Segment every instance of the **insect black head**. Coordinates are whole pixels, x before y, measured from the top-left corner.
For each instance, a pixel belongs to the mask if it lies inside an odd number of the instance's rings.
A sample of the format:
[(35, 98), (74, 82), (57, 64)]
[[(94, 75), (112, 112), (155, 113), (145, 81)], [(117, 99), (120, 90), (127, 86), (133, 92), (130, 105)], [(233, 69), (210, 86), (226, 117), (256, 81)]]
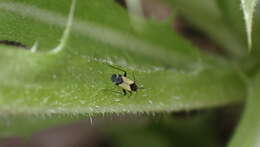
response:
[(116, 74), (112, 74), (111, 78), (112, 82), (115, 82), (117, 77), (117, 75)]
[(137, 91), (138, 89), (138, 85), (137, 87), (136, 83), (134, 83), (130, 85), (131, 90), (133, 91)]
[(116, 84), (118, 85), (119, 84), (123, 83), (123, 80), (121, 75), (113, 74), (111, 77), (111, 81)]

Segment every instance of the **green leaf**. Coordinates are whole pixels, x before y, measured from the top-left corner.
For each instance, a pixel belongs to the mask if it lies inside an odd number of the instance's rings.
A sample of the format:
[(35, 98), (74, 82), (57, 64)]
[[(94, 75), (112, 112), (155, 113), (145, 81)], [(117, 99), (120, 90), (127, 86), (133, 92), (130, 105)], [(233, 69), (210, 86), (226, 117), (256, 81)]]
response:
[(252, 42), (252, 32), (253, 18), (254, 10), (258, 1), (259, 0), (241, 0), (241, 4), (244, 16), (245, 23), (246, 25), (246, 29), (248, 41), (249, 50), (251, 50)]
[(247, 103), (245, 109), (245, 111), (242, 117), (242, 119), (235, 134), (234, 135), (229, 145), (229, 147), (259, 147), (260, 145), (260, 139), (259, 141), (260, 133), (260, 118), (258, 114), (260, 110), (260, 90), (259, 92), (260, 84), (260, 74), (258, 73), (256, 77), (255, 77), (249, 90), (249, 98), (247, 99)]
[(193, 1), (173, 0), (167, 0), (172, 4), (173, 8), (176, 8), (181, 15), (185, 17), (192, 26), (192, 27), (197, 28), (202, 32), (206, 33), (210, 39), (212, 39), (226, 50), (230, 57), (239, 58), (247, 55), (245, 48), (247, 47), (246, 42), (246, 34), (243, 28), (244, 28), (242, 11), (240, 9), (239, 0), (214, 0), (210, 1), (202, 0)]
[[(144, 30), (140, 31), (135, 30), (129, 20), (127, 12), (112, 0), (99, 0), (77, 1), (74, 18), (68, 40), (61, 51), (54, 53), (50, 53), (59, 43), (67, 22), (67, 16), (70, 9), (70, 1), (34, 0), (1, 0), (0, 5), (1, 13), (0, 40), (14, 40), (31, 47), (38, 41), (39, 49), (35, 53), (25, 50), (0, 45), (0, 82), (0, 112), (6, 115), (12, 114), (39, 115), (64, 114), (89, 114), (114, 112), (119, 113), (125, 112), (129, 113), (142, 112), (175, 111), (197, 109), (224, 105), (242, 100), (245, 94), (244, 83), (231, 65), (219, 58), (205, 55), (192, 46), (188, 42), (181, 39), (173, 32), (169, 24), (161, 24), (151, 21), (145, 21)], [(112, 92), (121, 90), (109, 81), (112, 73), (122, 73), (108, 66), (109, 64), (121, 67), (128, 72), (129, 79), (133, 79), (131, 75), (134, 71), (138, 86), (145, 87), (130, 97)]]

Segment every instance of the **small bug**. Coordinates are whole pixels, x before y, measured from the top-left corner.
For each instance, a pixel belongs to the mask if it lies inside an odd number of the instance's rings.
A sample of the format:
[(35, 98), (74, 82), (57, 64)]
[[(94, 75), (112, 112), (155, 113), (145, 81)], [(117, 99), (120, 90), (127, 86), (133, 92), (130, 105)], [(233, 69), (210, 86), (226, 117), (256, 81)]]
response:
[(126, 95), (128, 91), (129, 92), (131, 96), (132, 92), (137, 92), (137, 91), (139, 88), (136, 83), (135, 81), (135, 77), (133, 75), (134, 80), (128, 79), (127, 76), (127, 72), (119, 68), (115, 67), (111, 65), (109, 65), (113, 68), (121, 71), (125, 73), (123, 75), (119, 74), (112, 74), (111, 79), (112, 82), (116, 85), (122, 88), (123, 94)]

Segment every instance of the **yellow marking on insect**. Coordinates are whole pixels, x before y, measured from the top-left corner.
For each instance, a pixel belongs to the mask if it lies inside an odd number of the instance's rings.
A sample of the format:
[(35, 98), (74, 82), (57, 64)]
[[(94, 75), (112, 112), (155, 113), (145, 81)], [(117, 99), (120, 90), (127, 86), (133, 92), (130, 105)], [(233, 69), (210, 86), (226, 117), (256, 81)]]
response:
[(132, 91), (131, 87), (129, 86), (135, 82), (131, 80), (126, 77), (122, 76), (123, 81), (124, 82), (118, 85), (119, 86), (124, 89), (128, 91)]
[(126, 83), (122, 82), (124, 83), (119, 84), (118, 86), (122, 88), (123, 89), (127, 90), (128, 91), (132, 91), (130, 85)]
[(135, 82), (131, 80), (126, 77), (123, 76), (122, 79), (123, 79), (123, 83), (125, 83), (129, 85), (133, 84)]

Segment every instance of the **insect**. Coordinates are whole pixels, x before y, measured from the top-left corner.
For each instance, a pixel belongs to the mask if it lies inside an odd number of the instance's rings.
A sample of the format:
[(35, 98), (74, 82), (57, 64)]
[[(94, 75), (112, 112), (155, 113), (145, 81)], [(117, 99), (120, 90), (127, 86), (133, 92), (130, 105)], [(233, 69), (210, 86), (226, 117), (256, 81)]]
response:
[(131, 96), (132, 94), (132, 92), (136, 92), (139, 88), (136, 83), (135, 80), (135, 76), (133, 75), (134, 80), (128, 79), (127, 76), (127, 72), (121, 69), (111, 65), (109, 65), (113, 68), (119, 70), (123, 72), (123, 75), (119, 74), (112, 74), (111, 79), (111, 80), (113, 83), (121, 88), (122, 88), (123, 94), (126, 95), (128, 91), (128, 94), (129, 92)]

